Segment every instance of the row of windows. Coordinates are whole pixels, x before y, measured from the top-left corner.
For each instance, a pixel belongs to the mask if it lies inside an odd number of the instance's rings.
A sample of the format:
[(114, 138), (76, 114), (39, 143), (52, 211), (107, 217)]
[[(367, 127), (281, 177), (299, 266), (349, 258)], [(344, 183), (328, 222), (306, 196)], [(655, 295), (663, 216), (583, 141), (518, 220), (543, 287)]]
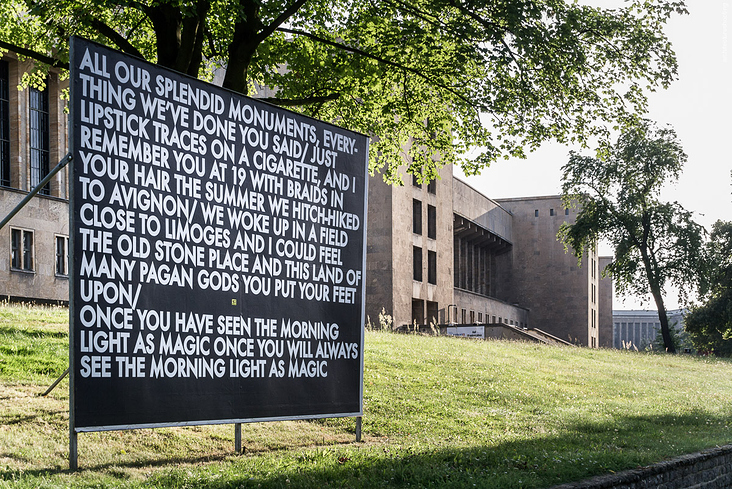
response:
[[(29, 112), (28, 116), (29, 132), (30, 187), (34, 187), (44, 179), (50, 170), (50, 126), (48, 85), (43, 91), (32, 87), (28, 89), (29, 97)], [(11, 186), (10, 124), (9, 84), (9, 65), (7, 61), (0, 60), (0, 186)], [(50, 187), (47, 183), (39, 193), (50, 195)]]
[[(35, 272), (35, 239), (33, 230), (11, 228), (11, 270), (27, 272)], [(55, 235), (55, 275), (68, 276), (68, 264), (69, 260), (68, 247), (69, 236)]]
[[(554, 209), (552, 208), (550, 209), (549, 210), (549, 215), (552, 216), (559, 215), (557, 214), (556, 214)], [(569, 215), (569, 209), (567, 208), (565, 209), (564, 210), (564, 215), (567, 216)], [(539, 211), (537, 208), (535, 211), (535, 217), (539, 217)]]
[[(421, 247), (413, 246), (413, 279), (420, 282), (423, 281), (423, 253)], [(427, 271), (427, 280), (429, 284), (436, 285), (437, 266), (436, 265), (436, 252), (434, 251), (428, 250)]]
[[(483, 318), (484, 318), (482, 311), (477, 313), (477, 322), (476, 319), (476, 312), (472, 310), (468, 311), (467, 309), (461, 309), (460, 324), (484, 324)], [(492, 316), (486, 313), (485, 316), (485, 322), (492, 324), (503, 324), (521, 327), (527, 326), (526, 324), (515, 320), (494, 315)]]
[(0, 60), (0, 185), (6, 186), (10, 186), (10, 125), (9, 102), (9, 83), (8, 62)]
[(634, 347), (640, 349), (651, 343), (656, 336), (657, 332), (660, 328), (660, 322), (614, 322), (613, 345), (616, 348), (629, 348)]
[[(413, 233), (419, 235), (423, 235), (422, 224), (422, 202), (416, 199), (413, 199)], [(436, 239), (436, 207), (428, 204), (427, 209), (427, 237), (431, 239)]]
[[(427, 188), (428, 193), (435, 195), (436, 193), (436, 180), (434, 179), (428, 183)], [(422, 188), (422, 184), (419, 183), (416, 175), (412, 175), (412, 184), (413, 186), (418, 188)]]

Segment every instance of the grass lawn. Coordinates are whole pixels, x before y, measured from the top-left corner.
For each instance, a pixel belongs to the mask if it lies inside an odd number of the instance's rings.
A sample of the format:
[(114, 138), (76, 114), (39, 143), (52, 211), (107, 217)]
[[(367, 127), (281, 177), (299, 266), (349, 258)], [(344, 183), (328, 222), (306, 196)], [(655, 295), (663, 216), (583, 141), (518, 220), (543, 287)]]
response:
[(662, 459), (732, 442), (732, 363), (724, 360), (607, 350), (549, 347), (526, 343), (469, 340), (367, 332), (365, 354), (363, 441), (355, 444), (355, 419), (339, 419), (248, 424), (243, 426), (244, 455), (234, 455), (233, 425), (78, 434), (80, 471), (68, 472), (68, 382), (64, 380), (47, 398), (38, 396), (67, 368), (67, 309), (0, 304), (0, 487), (173, 487), (177, 488), (320, 487), (434, 487), (539, 488), (656, 462)]

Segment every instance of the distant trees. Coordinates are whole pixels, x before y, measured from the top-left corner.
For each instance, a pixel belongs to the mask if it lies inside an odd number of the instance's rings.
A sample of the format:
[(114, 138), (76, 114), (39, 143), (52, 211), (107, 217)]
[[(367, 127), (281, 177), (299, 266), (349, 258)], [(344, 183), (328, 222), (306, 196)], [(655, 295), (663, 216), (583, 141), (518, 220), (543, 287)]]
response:
[(669, 352), (675, 352), (676, 348), (670, 331), (664, 298), (664, 287), (669, 284), (677, 286), (683, 298), (694, 290), (702, 263), (703, 228), (694, 221), (691, 214), (676, 202), (662, 202), (659, 193), (664, 183), (677, 180), (687, 158), (673, 129), (657, 127), (649, 121), (643, 121), (636, 126), (624, 131), (614, 145), (600, 148), (594, 158), (571, 152), (568, 163), (563, 166), (562, 194), (565, 205), (580, 207), (575, 224), (564, 224), (558, 234), (567, 247), (571, 247), (580, 259), (601, 237), (608, 241), (614, 249), (613, 261), (604, 271), (613, 277), (618, 292), (646, 296), (651, 295), (657, 307), (664, 347)]
[(702, 304), (692, 308), (685, 318), (685, 328), (695, 348), (700, 351), (713, 352), (718, 355), (727, 356), (732, 355), (732, 221), (717, 221), (713, 226), (709, 241), (705, 247), (705, 258), (702, 273), (703, 280), (700, 295), (702, 299)]

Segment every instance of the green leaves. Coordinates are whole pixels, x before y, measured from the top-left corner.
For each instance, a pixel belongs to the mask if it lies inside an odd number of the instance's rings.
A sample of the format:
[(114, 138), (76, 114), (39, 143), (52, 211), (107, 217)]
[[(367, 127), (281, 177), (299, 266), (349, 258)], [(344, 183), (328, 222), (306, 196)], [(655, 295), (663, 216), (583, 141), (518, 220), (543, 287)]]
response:
[(685, 317), (685, 327), (697, 349), (707, 351), (713, 351), (717, 354), (727, 356), (732, 355), (732, 221), (717, 221), (713, 226), (709, 241), (705, 245), (704, 266), (700, 274), (703, 279), (701, 290), (702, 304), (692, 308), (690, 313)]
[(277, 89), (272, 101), (372, 136), (371, 171), (382, 171), (386, 180), (399, 183), (401, 166), (427, 180), (436, 177), (438, 167), (448, 164), (461, 165), (467, 174), (476, 173), (497, 159), (523, 155), (548, 140), (585, 144), (593, 138), (606, 138), (613, 128), (629, 128), (646, 109), (645, 91), (667, 86), (676, 76), (676, 58), (661, 28), (672, 14), (685, 12), (683, 2), (668, 0), (638, 0), (616, 10), (599, 9), (563, 0), (307, 0), (274, 1), (270, 0), (195, 0), (13, 0), (2, 7), (30, 17), (28, 22), (8, 22), (0, 38), (67, 61), (67, 36), (77, 34), (190, 74), (209, 79), (212, 68), (228, 67), (225, 86), (245, 93), (257, 85)]
[(698, 284), (702, 262), (702, 248), (704, 229), (693, 220), (692, 214), (677, 203), (662, 202), (658, 197), (664, 183), (677, 180), (687, 158), (672, 128), (658, 128), (649, 121), (643, 121), (623, 132), (614, 145), (600, 148), (595, 159), (571, 153), (569, 161), (563, 168), (563, 199), (566, 206), (574, 204), (581, 208), (574, 224), (565, 223), (560, 229), (559, 238), (581, 258), (586, 251), (595, 247), (598, 239), (606, 239), (614, 249), (613, 261), (606, 269), (619, 292), (647, 296), (650, 292), (658, 306), (662, 327), (666, 332), (664, 339), (668, 340), (668, 322), (663, 301), (664, 287), (670, 283), (679, 289), (681, 299), (686, 300)]

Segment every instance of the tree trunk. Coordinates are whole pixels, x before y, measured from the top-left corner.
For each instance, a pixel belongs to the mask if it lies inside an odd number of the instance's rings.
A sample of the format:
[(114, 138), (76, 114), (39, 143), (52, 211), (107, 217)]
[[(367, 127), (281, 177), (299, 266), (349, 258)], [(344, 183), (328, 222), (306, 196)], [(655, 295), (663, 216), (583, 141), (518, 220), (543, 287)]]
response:
[(663, 299), (662, 291), (662, 287), (658, 277), (657, 264), (655, 257), (649, 252), (648, 241), (648, 236), (650, 232), (650, 217), (645, 211), (642, 218), (643, 226), (643, 237), (639, 249), (646, 273), (646, 277), (653, 297), (657, 307), (661, 327), (661, 331), (665, 349), (669, 353), (677, 353), (670, 334), (668, 317)]
[(172, 69), (176, 69), (176, 64), (181, 44), (182, 15), (179, 9), (167, 2), (163, 2), (155, 3), (150, 7), (145, 8), (145, 12), (152, 22), (155, 33), (157, 50), (157, 63), (162, 66)]
[(659, 319), (661, 326), (661, 331), (665, 349), (669, 353), (677, 353), (671, 337), (668, 316), (660, 289), (653, 285), (651, 288), (652, 295), (657, 307)]
[(248, 90), (248, 69), (255, 52), (261, 41), (258, 36), (259, 30), (263, 27), (259, 15), (259, 4), (254, 1), (246, 1), (242, 3), (244, 10), (243, 16), (235, 24), (233, 37), (229, 46), (227, 64), (223, 87), (247, 95)]

